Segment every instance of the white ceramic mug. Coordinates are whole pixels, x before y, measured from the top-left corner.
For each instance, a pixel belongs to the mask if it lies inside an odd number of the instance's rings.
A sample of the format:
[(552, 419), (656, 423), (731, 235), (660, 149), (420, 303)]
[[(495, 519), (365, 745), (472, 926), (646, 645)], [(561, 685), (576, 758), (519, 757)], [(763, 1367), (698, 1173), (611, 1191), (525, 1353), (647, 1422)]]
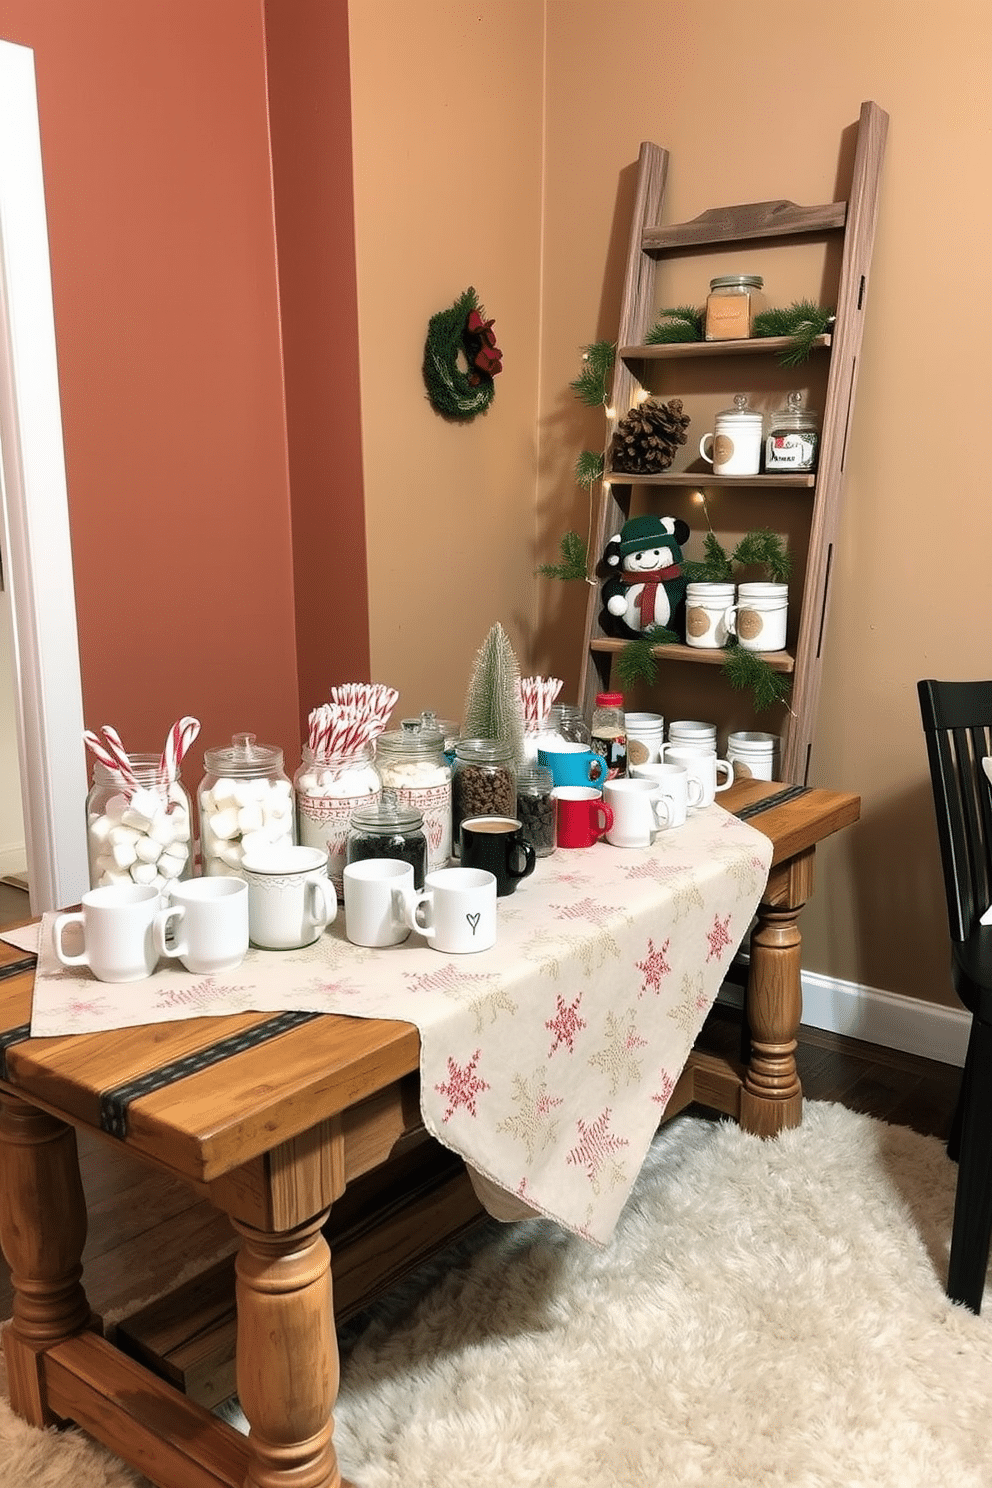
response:
[(717, 732), (715, 724), (697, 720), (678, 720), (672, 722), (669, 727), (667, 744), (661, 749), (661, 758), (664, 759), (666, 747), (693, 747), (705, 751), (717, 751)]
[(726, 646), (728, 635), (726, 616), (733, 605), (735, 594), (733, 583), (692, 582), (687, 585), (685, 616), (686, 643), (691, 647), (712, 649)]
[(301, 845), (273, 845), (255, 850), (243, 860), (242, 868), (248, 887), (250, 943), (262, 949), (296, 949), (313, 943), (336, 915), (337, 901), (335, 890), (328, 877), (328, 852), (323, 849)]
[(683, 825), (686, 821), (688, 809), (703, 805), (704, 792), (701, 782), (694, 776), (690, 776), (684, 764), (659, 762), (632, 766), (632, 778), (652, 781), (660, 791), (668, 807), (669, 818), (666, 824), (670, 828)]
[[(132, 884), (104, 885), (82, 895), (82, 910), (58, 915), (53, 924), (53, 945), (57, 959), (66, 967), (87, 966), (98, 980), (112, 984), (144, 980), (154, 972), (159, 959), (154, 936), (155, 919), (162, 911), (161, 895), (155, 886)], [(62, 934), (72, 923), (81, 926), (83, 949), (79, 954), (65, 953)]]
[(749, 778), (771, 780), (776, 778), (776, 753), (779, 743), (778, 736), (768, 733), (749, 731), (733, 732), (728, 736), (727, 757), (734, 766), (735, 778), (742, 779)]
[(755, 584), (740, 584), (737, 593), (737, 601), (725, 610), (724, 621), (728, 634), (736, 634), (741, 647), (752, 651), (771, 652), (784, 649), (786, 645), (788, 609), (788, 587), (784, 584)]
[[(168, 892), (168, 907), (155, 919), (154, 932), (156, 950), (160, 956), (179, 959), (189, 972), (206, 975), (235, 969), (244, 958), (249, 942), (248, 887), (242, 878), (216, 876), (197, 878), (173, 883)], [(173, 939), (169, 940), (170, 927)]]
[(635, 763), (643, 763), (656, 762), (659, 758), (664, 732), (664, 719), (662, 714), (635, 711), (626, 713), (628, 769)]
[(671, 798), (664, 795), (661, 788), (653, 781), (639, 778), (621, 777), (604, 783), (603, 797), (613, 814), (613, 820), (606, 833), (606, 839), (612, 846), (626, 848), (640, 848), (649, 846), (659, 830), (670, 825), (674, 825)]
[(408, 926), (426, 938), (434, 949), (440, 952), (462, 954), (482, 951), (491, 947), (496, 942), (497, 886), (495, 875), (485, 870), (458, 867), (440, 869), (426, 875), (424, 891), (408, 893), (404, 896), (404, 920)]
[(714, 432), (705, 434), (700, 441), (699, 452), (703, 459), (712, 466), (715, 475), (752, 475), (760, 472), (763, 441), (763, 416), (740, 408), (719, 412), (714, 419)]
[[(704, 807), (713, 804), (716, 794), (729, 788), (734, 779), (734, 767), (728, 759), (718, 759), (715, 750), (705, 752), (694, 746), (688, 747), (665, 745), (665, 762), (681, 764), (685, 768), (689, 779), (698, 781), (703, 793), (698, 807)], [(724, 777), (721, 784), (720, 775)]]
[(404, 898), (414, 890), (414, 870), (411, 864), (398, 859), (383, 858), (362, 860), (346, 865), (343, 871), (343, 890), (346, 936), (354, 944), (366, 947), (384, 947), (399, 944), (409, 937), (410, 927), (404, 920)]

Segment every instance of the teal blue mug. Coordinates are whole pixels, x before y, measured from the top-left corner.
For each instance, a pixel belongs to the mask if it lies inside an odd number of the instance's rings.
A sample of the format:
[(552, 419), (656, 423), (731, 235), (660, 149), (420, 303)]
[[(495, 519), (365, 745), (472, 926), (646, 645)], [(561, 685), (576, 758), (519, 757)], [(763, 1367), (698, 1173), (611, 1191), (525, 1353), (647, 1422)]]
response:
[(603, 757), (578, 743), (563, 742), (556, 744), (554, 748), (538, 748), (538, 764), (550, 768), (555, 786), (601, 786), (606, 776), (607, 766)]

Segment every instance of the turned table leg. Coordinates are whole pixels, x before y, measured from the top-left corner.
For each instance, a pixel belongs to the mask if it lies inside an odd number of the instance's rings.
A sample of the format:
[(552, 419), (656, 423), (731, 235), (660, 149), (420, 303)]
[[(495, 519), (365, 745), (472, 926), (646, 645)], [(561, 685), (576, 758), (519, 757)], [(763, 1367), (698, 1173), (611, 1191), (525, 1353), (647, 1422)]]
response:
[(81, 1257), (87, 1231), (85, 1198), (80, 1177), (74, 1129), (54, 1117), (10, 1095), (0, 1093), (0, 1242), (10, 1267), (14, 1291), (13, 1318), (3, 1337), (8, 1370), (10, 1402), (15, 1411), (34, 1425), (50, 1424), (57, 1419), (45, 1402), (41, 1358), (46, 1349), (73, 1336), (93, 1322), (81, 1279)]
[(237, 1376), (239, 1401), (251, 1428), (249, 1469), (244, 1488), (338, 1488), (342, 1483), (333, 1444), (333, 1409), (338, 1389), (338, 1356), (333, 1317), (329, 1246), (320, 1231), (329, 1211), (324, 1211), (304, 1224), (283, 1232), (265, 1232), (236, 1219), (232, 1220), (243, 1239), (237, 1261)]
[(764, 899), (757, 910), (757, 923), (751, 935), (749, 976), (746, 997), (747, 1018), (751, 1037), (751, 1053), (741, 1094), (740, 1126), (759, 1136), (774, 1136), (781, 1130), (800, 1125), (802, 1118), (802, 1090), (795, 1063), (796, 1036), (802, 1016), (801, 941), (798, 917), (812, 890), (812, 849), (771, 872)]

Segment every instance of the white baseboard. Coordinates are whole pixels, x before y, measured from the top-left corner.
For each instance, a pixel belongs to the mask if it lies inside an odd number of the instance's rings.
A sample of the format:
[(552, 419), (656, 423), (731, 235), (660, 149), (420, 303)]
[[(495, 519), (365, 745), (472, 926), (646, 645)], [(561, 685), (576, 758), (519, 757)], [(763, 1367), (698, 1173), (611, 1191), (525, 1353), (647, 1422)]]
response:
[[(802, 972), (803, 1008), (802, 1022), (806, 1025), (960, 1067), (964, 1064), (971, 1021), (966, 1009), (947, 1007), (811, 972)], [(727, 984), (721, 991), (719, 1000), (740, 1006), (743, 994), (740, 988)]]

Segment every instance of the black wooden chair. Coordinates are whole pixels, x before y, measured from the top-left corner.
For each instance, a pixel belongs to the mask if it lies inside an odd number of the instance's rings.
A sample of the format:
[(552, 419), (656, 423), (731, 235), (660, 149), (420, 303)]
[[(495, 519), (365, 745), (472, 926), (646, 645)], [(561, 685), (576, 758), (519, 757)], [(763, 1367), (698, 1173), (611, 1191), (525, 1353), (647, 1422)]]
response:
[(958, 1103), (947, 1151), (959, 1164), (947, 1284), (948, 1297), (980, 1312), (992, 1237), (992, 926), (978, 923), (992, 901), (992, 788), (982, 768), (982, 758), (992, 754), (992, 681), (946, 682), (923, 680), (917, 684), (929, 762), (947, 903), (953, 982), (958, 995), (973, 1019)]

